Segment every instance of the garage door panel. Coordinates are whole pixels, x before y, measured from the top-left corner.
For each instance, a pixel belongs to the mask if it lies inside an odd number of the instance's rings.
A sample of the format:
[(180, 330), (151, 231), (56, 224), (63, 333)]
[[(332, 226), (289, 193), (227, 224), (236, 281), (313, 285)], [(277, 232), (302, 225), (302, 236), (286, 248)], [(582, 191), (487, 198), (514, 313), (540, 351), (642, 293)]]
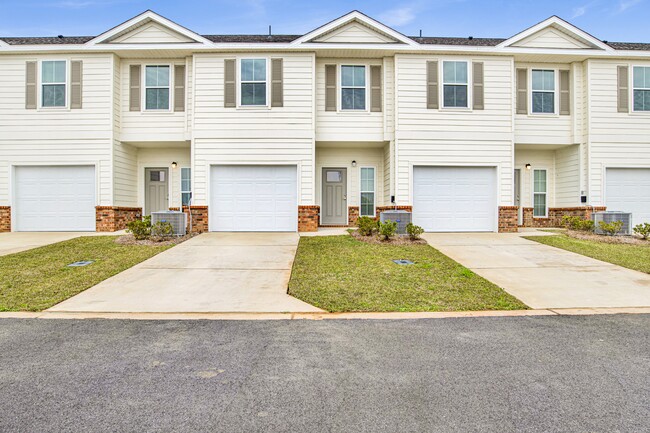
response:
[(605, 204), (608, 210), (613, 211), (632, 212), (632, 225), (639, 224), (645, 222), (650, 222), (650, 169), (640, 168), (608, 168), (606, 171), (606, 181)]
[(429, 231), (494, 231), (496, 214), (496, 169), (489, 167), (414, 167), (414, 222)]

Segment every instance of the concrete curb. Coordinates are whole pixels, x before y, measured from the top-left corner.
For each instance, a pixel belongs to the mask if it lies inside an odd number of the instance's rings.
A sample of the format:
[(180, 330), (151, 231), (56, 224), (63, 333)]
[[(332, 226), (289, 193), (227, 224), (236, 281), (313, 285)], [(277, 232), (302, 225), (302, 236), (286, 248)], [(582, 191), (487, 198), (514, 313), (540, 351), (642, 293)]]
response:
[(363, 312), (343, 313), (243, 313), (231, 312), (195, 313), (133, 313), (115, 312), (111, 313), (101, 312), (4, 312), (0, 313), (0, 319), (111, 319), (134, 320), (369, 320), (403, 320), (483, 317), (518, 317), (541, 316), (573, 316), (627, 314), (650, 314), (650, 307), (631, 307), (629, 308), (591, 308), (516, 310), (508, 311), (471, 311), (449, 312), (379, 312), (367, 313)]

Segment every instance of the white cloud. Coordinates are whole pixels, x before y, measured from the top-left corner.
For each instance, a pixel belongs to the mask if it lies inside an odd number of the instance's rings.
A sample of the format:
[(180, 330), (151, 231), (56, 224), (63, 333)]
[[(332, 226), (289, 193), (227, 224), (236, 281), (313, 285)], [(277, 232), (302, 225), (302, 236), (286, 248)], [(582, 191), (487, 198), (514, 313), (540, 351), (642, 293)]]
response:
[(619, 0), (619, 5), (618, 10), (619, 12), (623, 12), (642, 2), (642, 0)]
[(583, 6), (577, 7), (573, 9), (572, 19), (585, 15), (589, 6), (585, 5)]
[(379, 21), (389, 26), (401, 26), (411, 23), (415, 18), (415, 12), (413, 8), (409, 6), (405, 6), (403, 7), (397, 8), (386, 11), (382, 13), (378, 16)]

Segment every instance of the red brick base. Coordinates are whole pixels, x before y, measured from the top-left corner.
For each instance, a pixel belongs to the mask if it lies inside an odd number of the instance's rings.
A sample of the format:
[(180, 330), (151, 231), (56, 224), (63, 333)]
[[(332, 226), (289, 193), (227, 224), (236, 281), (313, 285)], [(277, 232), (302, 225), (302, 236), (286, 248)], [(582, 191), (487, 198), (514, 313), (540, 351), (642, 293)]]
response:
[(500, 206), (499, 209), (498, 232), (501, 233), (516, 233), (518, 230), (518, 206)]
[(96, 231), (101, 232), (112, 232), (125, 229), (129, 222), (142, 218), (142, 209), (139, 208), (104, 206), (96, 206)]
[(314, 232), (318, 231), (320, 206), (316, 205), (304, 205), (298, 207), (298, 232)]
[(356, 226), (360, 215), (360, 208), (357, 206), (349, 206), (348, 209), (348, 225), (353, 227)]
[(0, 232), (11, 232), (11, 206), (0, 206)]
[[(562, 227), (562, 218), (565, 216), (577, 216), (586, 219), (591, 219), (592, 207), (580, 207), (558, 208), (548, 208), (548, 217), (542, 218), (533, 217), (533, 208), (524, 207), (523, 210), (523, 227), (545, 228), (550, 227)], [(592, 209), (596, 212), (605, 211), (607, 207), (595, 207)]]

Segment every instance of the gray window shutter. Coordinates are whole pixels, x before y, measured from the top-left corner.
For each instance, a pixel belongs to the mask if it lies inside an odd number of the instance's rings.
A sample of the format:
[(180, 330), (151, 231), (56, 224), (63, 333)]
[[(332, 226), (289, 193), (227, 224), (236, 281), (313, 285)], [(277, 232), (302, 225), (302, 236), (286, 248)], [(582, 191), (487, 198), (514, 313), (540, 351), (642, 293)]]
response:
[(627, 113), (629, 112), (629, 71), (628, 66), (618, 66), (617, 97), (618, 112)]
[(427, 61), (426, 66), (427, 92), (427, 109), (438, 109), (439, 105), (438, 98), (439, 100), (438, 83), (438, 61)]
[(560, 115), (570, 115), (570, 72), (567, 70), (559, 70), (560, 92), (560, 98), (559, 102), (560, 106)]
[(37, 109), (37, 93), (36, 89), (37, 77), (37, 62), (33, 61), (28, 61), (30, 62), (26, 62), (26, 76), (25, 99), (25, 109)]
[(185, 73), (186, 70), (185, 65), (174, 65), (174, 112), (185, 112), (185, 99), (186, 93), (185, 84), (186, 80)]
[(129, 111), (141, 111), (141, 65), (130, 65), (130, 73), (129, 78), (130, 82), (129, 87)]
[(236, 88), (236, 59), (224, 59), (224, 108), (232, 108), (236, 107), (236, 99), (237, 95)]
[(527, 103), (528, 96), (527, 83), (528, 73), (528, 69), (516, 69), (516, 90), (517, 88), (516, 97), (516, 114), (528, 114), (528, 101)]
[(473, 90), (472, 88), (473, 96), (473, 110), (484, 110), (484, 62), (473, 62)]
[(380, 65), (370, 65), (370, 110), (372, 112), (382, 112), (382, 75), (381, 73), (382, 69)]
[(325, 111), (337, 111), (337, 65), (325, 65), (325, 83), (326, 87), (325, 98)]
[(271, 59), (271, 107), (283, 107), (283, 58)]
[(82, 109), (82, 90), (83, 70), (83, 66), (82, 61), (70, 61), (71, 72), (70, 107), (72, 109)]

